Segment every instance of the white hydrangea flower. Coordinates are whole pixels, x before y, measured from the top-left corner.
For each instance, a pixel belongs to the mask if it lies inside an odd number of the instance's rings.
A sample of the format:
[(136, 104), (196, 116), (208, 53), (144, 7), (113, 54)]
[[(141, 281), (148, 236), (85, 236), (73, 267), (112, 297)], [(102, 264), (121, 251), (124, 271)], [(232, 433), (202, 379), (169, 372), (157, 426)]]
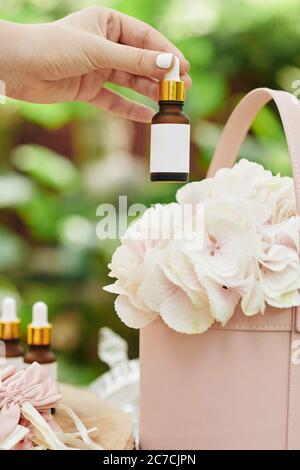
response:
[[(115, 309), (122, 320), (129, 326), (136, 328), (144, 327), (159, 316), (170, 327), (178, 332), (192, 334), (204, 332), (216, 321), (225, 326), (239, 304), (243, 313), (248, 316), (264, 312), (267, 304), (280, 308), (300, 306), (300, 265), (299, 261), (300, 219), (297, 215), (293, 182), (291, 178), (274, 176), (260, 165), (242, 160), (231, 169), (220, 169), (215, 177), (186, 185), (177, 192), (177, 202), (163, 206), (159, 204), (146, 211), (142, 217), (129, 227), (110, 263), (110, 276), (117, 279), (115, 283), (104, 288), (108, 291), (117, 294)], [(192, 208), (187, 218), (182, 214), (188, 204)], [(184, 231), (189, 222), (197, 229)], [(200, 204), (203, 208), (203, 212), (196, 211)]]

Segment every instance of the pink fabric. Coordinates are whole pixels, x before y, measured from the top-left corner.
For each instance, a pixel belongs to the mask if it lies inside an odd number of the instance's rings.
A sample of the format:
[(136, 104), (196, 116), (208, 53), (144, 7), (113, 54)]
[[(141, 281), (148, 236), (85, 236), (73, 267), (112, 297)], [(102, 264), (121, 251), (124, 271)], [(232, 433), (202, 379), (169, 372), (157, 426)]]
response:
[(23, 402), (28, 402), (33, 406), (40, 411), (46, 411), (55, 406), (61, 398), (61, 396), (57, 385), (42, 366), (35, 362), (25, 370), (16, 372), (10, 368), (4, 369), (1, 374), (0, 393), (0, 442), (10, 435), (19, 422), (21, 413), (21, 406)]
[[(30, 429), (30, 431), (21, 442), (20, 442), (11, 450), (28, 450), (34, 447), (34, 442), (33, 444), (32, 439), (34, 435), (32, 431), (32, 427), (30, 423), (25, 419), (21, 417), (19, 424)], [(54, 419), (50, 411), (45, 411), (47, 412), (42, 412), (40, 413), (41, 415), (45, 420), (54, 432), (63, 432), (61, 428)]]
[[(164, 450), (231, 450), (241, 450), (286, 449), (286, 439), (289, 365), (289, 351), (290, 331), (266, 331), (227, 329), (217, 329), (211, 328), (203, 334), (195, 335), (178, 334), (158, 319), (140, 331), (141, 386), (140, 443), (143, 450), (155, 449)], [(264, 314), (272, 325), (272, 314), (268, 311)], [(291, 310), (285, 313), (291, 324)]]

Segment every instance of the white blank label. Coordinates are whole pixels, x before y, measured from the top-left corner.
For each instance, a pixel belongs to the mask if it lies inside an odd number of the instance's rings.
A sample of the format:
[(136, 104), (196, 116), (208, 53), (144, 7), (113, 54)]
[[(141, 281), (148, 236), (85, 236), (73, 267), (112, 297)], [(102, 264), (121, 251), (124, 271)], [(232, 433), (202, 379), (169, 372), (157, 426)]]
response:
[(153, 173), (177, 173), (189, 173), (190, 128), (189, 124), (153, 124), (151, 128), (150, 168), (150, 172)]

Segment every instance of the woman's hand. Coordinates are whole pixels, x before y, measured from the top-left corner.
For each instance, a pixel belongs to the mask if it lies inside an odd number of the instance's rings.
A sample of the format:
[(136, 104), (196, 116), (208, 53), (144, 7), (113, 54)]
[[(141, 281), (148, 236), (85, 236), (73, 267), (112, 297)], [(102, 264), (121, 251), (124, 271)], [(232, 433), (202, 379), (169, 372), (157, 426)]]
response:
[(24, 25), (0, 21), (0, 79), (5, 82), (7, 96), (17, 99), (38, 103), (49, 103), (71, 101), (84, 101), (130, 119), (145, 122), (151, 121), (153, 113), (152, 109), (127, 99), (104, 86), (108, 82), (131, 88), (144, 95), (156, 100), (158, 95), (158, 82), (173, 65), (175, 54), (180, 60), (180, 70), (183, 79), (189, 87), (192, 81), (188, 75), (189, 65), (179, 50), (155, 29), (138, 20), (110, 9), (99, 7), (90, 7), (52, 23)]

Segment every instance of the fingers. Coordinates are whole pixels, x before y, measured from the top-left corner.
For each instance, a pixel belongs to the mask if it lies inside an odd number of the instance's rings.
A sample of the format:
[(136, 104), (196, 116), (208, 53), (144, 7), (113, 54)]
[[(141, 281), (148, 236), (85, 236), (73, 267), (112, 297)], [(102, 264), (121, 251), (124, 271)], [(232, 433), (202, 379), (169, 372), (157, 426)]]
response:
[[(102, 66), (125, 71), (134, 74), (154, 78), (159, 80), (163, 80), (165, 73), (174, 65), (174, 55), (170, 53), (142, 49), (112, 42), (107, 40), (101, 39), (101, 54)], [(182, 74), (187, 73), (187, 67), (184, 68)]]
[(185, 82), (186, 88), (191, 88), (192, 84), (192, 80), (190, 76), (190, 75), (187, 74), (187, 73), (181, 76), (181, 80)]
[(124, 71), (132, 74), (155, 78), (159, 80), (162, 79), (167, 70), (171, 68), (173, 61), (173, 55), (169, 53), (160, 53), (157, 51), (151, 51), (116, 43), (106, 40), (101, 40), (101, 45), (102, 49), (101, 54), (102, 58), (105, 62), (105, 67)]
[(152, 109), (140, 104), (133, 101), (129, 100), (115, 92), (106, 88), (102, 88), (99, 92), (93, 99), (88, 101), (92, 105), (99, 107), (119, 116), (136, 121), (141, 122), (151, 122), (154, 112)]
[(177, 56), (180, 60), (181, 67), (180, 70), (182, 74), (188, 72), (189, 68), (189, 64), (180, 50), (175, 47), (166, 37), (154, 28), (142, 21), (121, 13), (116, 13), (119, 15), (121, 27), (121, 31), (120, 42), (125, 44), (143, 49), (162, 51), (171, 53)]
[(158, 82), (152, 79), (145, 77), (134, 75), (127, 72), (122, 71), (118, 70), (113, 70), (108, 78), (108, 82), (109, 82), (132, 89), (141, 94), (148, 97), (156, 102), (158, 99)]
[[(81, 74), (104, 68), (112, 68), (140, 76), (162, 80), (165, 74), (174, 65), (174, 55), (180, 59), (180, 73), (182, 77), (188, 73), (189, 65), (181, 52), (159, 32), (150, 26), (138, 20), (111, 10), (106, 20), (105, 27), (102, 20), (97, 21), (98, 15), (103, 15), (103, 9), (99, 8), (89, 9), (89, 14), (93, 13), (93, 21), (89, 28), (69, 28), (67, 35), (63, 30), (60, 34), (65, 34), (67, 42), (72, 44), (65, 49), (73, 52), (67, 54), (67, 63), (71, 63), (73, 76), (74, 74), (73, 68)], [(94, 23), (102, 26), (95, 30)], [(64, 22), (58, 27), (65, 28)], [(70, 73), (59, 78), (71, 76)]]

